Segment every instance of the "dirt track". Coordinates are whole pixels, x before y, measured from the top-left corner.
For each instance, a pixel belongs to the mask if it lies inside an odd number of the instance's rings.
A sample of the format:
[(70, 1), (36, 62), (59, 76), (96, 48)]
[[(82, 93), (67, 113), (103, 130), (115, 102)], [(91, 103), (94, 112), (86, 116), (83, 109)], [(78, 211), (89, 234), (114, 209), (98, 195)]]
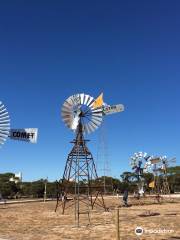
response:
[[(87, 215), (81, 215), (80, 222), (81, 227), (77, 228), (74, 221), (73, 209), (67, 209), (66, 214), (62, 216), (59, 208), (57, 213), (54, 212), (55, 202), (19, 204), (14, 205), (0, 206), (0, 238), (15, 240), (65, 240), (69, 239), (84, 240), (89, 239), (98, 240), (102, 239), (107, 240), (116, 239), (115, 216), (115, 208), (120, 205), (120, 200), (116, 198), (107, 198), (106, 199), (106, 205), (110, 208), (110, 212), (97, 211), (93, 211), (91, 215), (91, 222), (89, 226)], [(141, 205), (144, 201), (138, 202), (140, 201), (130, 200), (134, 205), (128, 208), (120, 208), (120, 232), (122, 240), (145, 239), (180, 239), (180, 202), (145, 205)], [(146, 232), (141, 237), (137, 237), (134, 231), (137, 226), (142, 227)], [(172, 232), (170, 233), (147, 233), (147, 231), (163, 231), (164, 229)], [(148, 214), (151, 213), (158, 213), (161, 215), (142, 217), (138, 215)], [(151, 203), (155, 203), (157, 202), (151, 199)], [(150, 202), (147, 198), (146, 202)]]

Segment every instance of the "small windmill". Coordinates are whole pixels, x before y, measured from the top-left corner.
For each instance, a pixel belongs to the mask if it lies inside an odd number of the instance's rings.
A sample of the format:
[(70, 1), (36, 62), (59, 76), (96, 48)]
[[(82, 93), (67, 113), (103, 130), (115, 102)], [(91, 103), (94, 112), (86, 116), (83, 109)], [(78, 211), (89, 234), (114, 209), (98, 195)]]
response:
[(163, 156), (162, 158), (161, 156), (161, 171), (163, 175), (162, 178), (162, 193), (165, 194), (170, 194), (170, 190), (168, 180), (167, 173), (168, 167), (170, 164), (174, 164), (176, 162), (176, 158), (175, 157), (171, 159), (168, 159), (167, 156)]
[(169, 165), (176, 162), (176, 158), (169, 159), (168, 160), (166, 156), (154, 157), (153, 156), (149, 159), (148, 163), (150, 171), (152, 171), (154, 176), (154, 178), (153, 182), (150, 183), (150, 187), (152, 188), (154, 193), (159, 194), (170, 194), (170, 190), (167, 175), (167, 169)]
[[(79, 220), (80, 214), (90, 214), (90, 209), (92, 209), (96, 206), (101, 208), (106, 209), (102, 193), (103, 187), (101, 183), (98, 179), (96, 168), (93, 157), (90, 151), (87, 146), (87, 140), (83, 139), (85, 134), (89, 134), (95, 131), (101, 124), (103, 120), (103, 116), (123, 111), (125, 107), (121, 104), (112, 106), (106, 105), (103, 101), (103, 93), (96, 99), (86, 94), (82, 93), (80, 94), (72, 95), (63, 104), (61, 112), (62, 118), (65, 123), (65, 125), (75, 133), (75, 138), (72, 142), (74, 146), (68, 156), (66, 163), (62, 180), (59, 184), (60, 189), (57, 196), (57, 202), (55, 212), (60, 204), (62, 208), (62, 213), (64, 214), (66, 208), (71, 207), (69, 206), (74, 205), (75, 209), (75, 218), (79, 226)], [(82, 205), (85, 205), (85, 211), (81, 210)], [(73, 201), (69, 201), (70, 198)]]
[(161, 188), (159, 178), (159, 174), (161, 167), (161, 159), (160, 157), (156, 157), (152, 156), (149, 161), (150, 169), (151, 169), (154, 176), (154, 178), (153, 182), (150, 183), (149, 186), (150, 187), (152, 188), (154, 193), (159, 195), (160, 193)]
[(138, 194), (142, 196), (143, 194), (144, 196), (144, 180), (143, 173), (146, 172), (147, 172), (148, 166), (147, 162), (150, 157), (151, 156), (148, 156), (146, 152), (136, 152), (138, 153), (134, 153), (134, 154), (131, 158), (131, 165), (132, 169), (136, 175), (138, 184)]

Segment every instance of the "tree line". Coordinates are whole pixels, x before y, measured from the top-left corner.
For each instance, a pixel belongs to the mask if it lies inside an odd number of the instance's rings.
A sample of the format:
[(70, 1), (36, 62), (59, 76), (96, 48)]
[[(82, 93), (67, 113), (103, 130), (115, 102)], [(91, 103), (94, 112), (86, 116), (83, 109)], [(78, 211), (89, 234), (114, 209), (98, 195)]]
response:
[[(45, 183), (46, 185), (46, 196), (49, 198), (55, 198), (57, 193), (57, 181), (50, 182), (45, 179), (40, 179), (36, 181), (28, 182), (17, 182), (17, 183), (10, 181), (10, 177), (11, 178), (16, 176), (12, 173), (5, 173), (0, 175), (0, 192), (3, 198), (43, 198), (45, 190)], [(107, 176), (103, 176), (97, 179), (92, 181), (92, 186), (101, 186), (103, 190), (107, 193), (111, 194), (117, 191), (122, 194), (124, 190), (128, 188), (129, 192), (133, 193), (137, 188), (138, 178), (136, 174), (132, 172), (124, 172), (120, 175), (119, 179)], [(175, 166), (177, 167), (172, 167), (168, 168), (167, 175), (168, 181), (170, 188), (171, 193), (180, 192), (180, 166)], [(153, 181), (154, 177), (153, 173), (144, 173), (143, 176), (145, 185), (145, 191), (150, 193), (151, 189), (148, 184)], [(85, 188), (86, 182), (80, 181), (80, 187), (82, 194)], [(69, 187), (73, 194), (74, 190), (74, 182), (68, 182)], [(162, 181), (163, 175), (159, 175), (159, 180)], [(61, 188), (61, 183), (60, 186)]]

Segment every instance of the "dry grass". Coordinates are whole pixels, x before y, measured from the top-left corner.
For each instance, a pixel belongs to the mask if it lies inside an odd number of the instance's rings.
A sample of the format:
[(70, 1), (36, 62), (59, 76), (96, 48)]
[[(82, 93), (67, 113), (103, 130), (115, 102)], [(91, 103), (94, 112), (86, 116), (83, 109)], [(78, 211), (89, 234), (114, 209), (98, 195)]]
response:
[[(54, 212), (55, 202), (18, 204), (8, 205), (6, 207), (0, 206), (0, 238), (15, 240), (65, 240), (74, 239), (78, 240), (82, 239), (84, 240), (89, 239), (98, 240), (102, 239), (107, 240), (116, 239), (115, 216), (115, 208), (120, 205), (120, 200), (115, 197), (114, 198), (106, 197), (106, 204), (109, 208), (109, 212), (98, 211), (92, 211), (91, 216), (91, 222), (89, 225), (87, 215), (81, 215), (79, 229), (75, 224), (74, 219), (73, 208), (68, 208), (64, 216), (61, 213), (61, 209), (59, 208), (57, 213)], [(175, 202), (171, 201), (170, 203), (154, 204), (156, 201), (148, 198), (144, 201), (130, 200), (134, 205), (128, 208), (120, 207), (120, 232), (122, 240), (145, 239), (153, 239), (157, 240), (168, 239), (180, 239), (180, 202)], [(139, 238), (135, 235), (134, 231), (137, 226), (150, 230), (151, 229), (160, 229), (173, 230), (173, 233), (165, 234), (144, 234)], [(147, 211), (159, 213), (161, 215), (142, 217), (138, 215), (150, 213)]]

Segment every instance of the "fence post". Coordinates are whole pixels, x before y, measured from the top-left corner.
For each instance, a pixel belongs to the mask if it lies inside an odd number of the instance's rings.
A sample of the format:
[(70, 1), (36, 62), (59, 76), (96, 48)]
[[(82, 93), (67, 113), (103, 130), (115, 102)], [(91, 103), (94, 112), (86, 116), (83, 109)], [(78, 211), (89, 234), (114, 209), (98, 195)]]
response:
[(119, 223), (119, 208), (116, 208), (116, 240), (120, 240), (120, 236)]

